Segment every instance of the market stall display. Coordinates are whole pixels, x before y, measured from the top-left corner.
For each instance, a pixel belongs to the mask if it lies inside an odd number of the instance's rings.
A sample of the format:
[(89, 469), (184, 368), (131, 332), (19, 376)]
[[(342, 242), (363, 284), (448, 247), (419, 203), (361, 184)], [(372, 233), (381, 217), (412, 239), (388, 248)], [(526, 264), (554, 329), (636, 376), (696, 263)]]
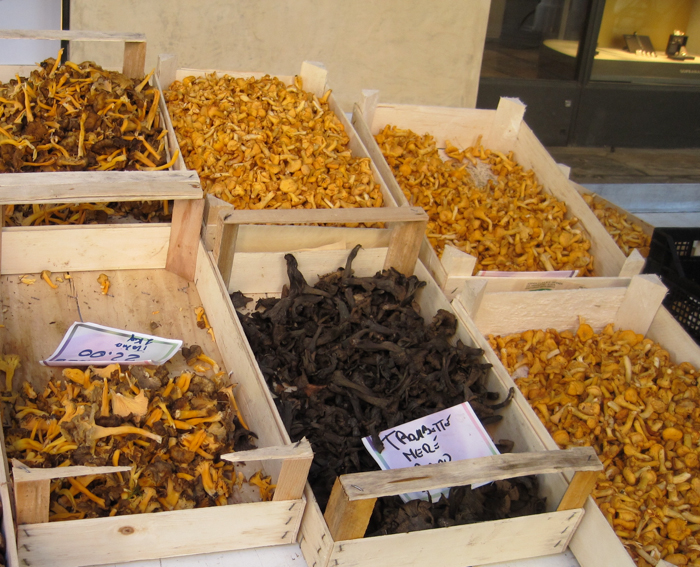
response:
[[(35, 417), (29, 437), (16, 438), (26, 430), (6, 429), (8, 444), (21, 453), (7, 455), (4, 442), (0, 489), (6, 511), (11, 499), (6, 487), (14, 486), (18, 542), (7, 550), (11, 565), (92, 565), (284, 544), (295, 541), (305, 503), (303, 489), (312, 454), (307, 444), (290, 446), (273, 410), (267, 389), (260, 382), (243, 334), (210, 254), (205, 251), (198, 237), (201, 225), (201, 199), (186, 200), (188, 214), (174, 220), (171, 243), (160, 241), (165, 253), (154, 257), (135, 246), (125, 254), (114, 254), (126, 241), (156, 235), (159, 227), (152, 225), (121, 227), (116, 240), (113, 226), (5, 229), (2, 238), (15, 231), (15, 245), (37, 265), (49, 266), (55, 259), (56, 246), (34, 246), (37, 229), (47, 241), (64, 231), (72, 237), (61, 243), (63, 269), (52, 274), (26, 271), (12, 258), (2, 257), (3, 353), (18, 355), (20, 364), (12, 373), (13, 394), (29, 408), (21, 419)], [(134, 469), (121, 458), (128, 453), (146, 455), (159, 436), (170, 449), (170, 463), (189, 458), (187, 452), (171, 453), (181, 445), (197, 456), (191, 462), (198, 470), (181, 473), (193, 476), (194, 493), (203, 488), (201, 505), (220, 499), (218, 483), (223, 480), (222, 493), (230, 489), (227, 505), (48, 522), (50, 512), (64, 513), (51, 502), (50, 487), (64, 476), (75, 476), (71, 489), (55, 487), (82, 503), (88, 492), (113, 504), (110, 485), (99, 495), (99, 479), (88, 486), (80, 478), (99, 474), (101, 466), (75, 471), (108, 457), (106, 473), (118, 472), (125, 478), (139, 472), (139, 480), (154, 479), (167, 466), (149, 462), (157, 470)], [(190, 348), (172, 360), (181, 367), (163, 385), (160, 372), (132, 370), (123, 377), (110, 374), (106, 381), (118, 390), (104, 390), (104, 378), (92, 380), (84, 371), (68, 372), (60, 388), (54, 380), (62, 377), (62, 370), (43, 367), (38, 362), (51, 354), (71, 324), (84, 318), (115, 328), (182, 340)], [(223, 463), (203, 464), (212, 450), (206, 439), (217, 431), (216, 421), (207, 426), (204, 436), (193, 420), (209, 420), (212, 416), (188, 417), (188, 412), (203, 410), (191, 406), (199, 386), (210, 390), (212, 373), (219, 374), (222, 417), (245, 422), (244, 429), (255, 433), (255, 450), (243, 444), (225, 460), (244, 461), (248, 468), (235, 468), (260, 486), (238, 492), (228, 485)], [(61, 397), (74, 416), (64, 422), (61, 436), (49, 441), (37, 414), (30, 402), (31, 395), (43, 396), (48, 385), (50, 396)], [(144, 494), (133, 493), (132, 505), (147, 512), (152, 503), (178, 508), (186, 490), (173, 480), (171, 487), (166, 478), (164, 488), (136, 483)], [(143, 400), (133, 390), (155, 385), (163, 404), (155, 403), (141, 424), (133, 415), (141, 412)], [(82, 442), (95, 442), (95, 453), (72, 455), (71, 469), (59, 466), (63, 449)], [(45, 457), (53, 461), (51, 469), (15, 464), (9, 476), (7, 456), (23, 456), (30, 466)], [(102, 412), (108, 409), (111, 416), (129, 411), (132, 425), (102, 422)], [(113, 471), (114, 455), (101, 443), (111, 440), (121, 452), (116, 465), (130, 469)], [(5, 514), (5, 535), (15, 533), (11, 514)], [(16, 202), (17, 196), (3, 190), (1, 203)], [(120, 438), (117, 432), (126, 425), (132, 437)], [(151, 419), (153, 430), (145, 436), (135, 430), (146, 429)], [(72, 514), (71, 507), (59, 498), (55, 502)], [(66, 199), (66, 193), (46, 192), (53, 197)], [(112, 395), (108, 408), (101, 394)], [(230, 413), (235, 400), (240, 412)], [(90, 401), (79, 415), (86, 395)], [(250, 477), (262, 470), (260, 481)], [(191, 345), (200, 345), (204, 355)], [(102, 199), (119, 199), (112, 194)], [(175, 492), (183, 490), (175, 502)]]
[[(476, 263), (489, 270), (541, 270), (573, 266), (588, 275), (615, 277), (625, 268), (625, 257), (580, 196), (571, 187), (567, 178), (522, 119), (525, 108), (518, 100), (502, 99), (497, 111), (385, 104), (379, 104), (377, 91), (365, 91), (362, 104), (354, 109), (353, 123), (399, 205), (408, 202), (400, 183), (401, 178), (413, 200), (419, 199), (433, 215), (433, 228), (422, 248), (421, 257), (450, 298), (465, 279), (474, 275)], [(382, 144), (399, 174), (398, 181), (382, 152)], [(437, 248), (446, 245), (440, 260), (429, 241), (431, 237)], [(459, 200), (448, 190), (463, 188)], [(466, 253), (467, 243), (470, 251), (480, 255), (479, 259)], [(455, 239), (462, 242), (459, 248), (449, 245)], [(419, 136), (415, 140), (408, 134), (409, 130)], [(432, 138), (422, 138), (426, 131)], [(427, 187), (430, 180), (437, 187)], [(438, 161), (453, 160), (447, 165)], [(402, 142), (397, 144), (397, 133)]]
[(146, 186), (148, 202), (107, 205), (108, 201), (96, 206), (97, 198), (81, 204), (31, 200), (22, 207), (9, 207), (5, 212), (6, 224), (25, 226), (36, 224), (68, 224), (109, 221), (110, 217), (152, 222), (169, 221), (172, 213), (170, 200), (189, 194), (199, 186), (196, 174), (187, 171), (178, 156), (174, 134), (166, 129), (167, 112), (158, 83), (144, 69), (146, 46), (145, 35), (72, 31), (0, 30), (0, 39), (50, 39), (121, 42), (125, 44), (123, 72), (105, 70), (94, 63), (59, 62), (60, 54), (36, 67), (6, 65), (0, 66), (0, 186), (28, 197), (48, 189), (59, 191), (70, 187), (72, 199), (109, 194), (128, 196), (142, 192)]
[[(580, 502), (571, 501), (572, 511), (555, 511), (568, 484), (561, 475), (539, 474), (541, 495), (547, 495), (547, 512), (539, 515), (448, 527), (425, 531), (374, 537), (362, 537), (374, 505), (374, 497), (403, 493), (408, 485), (396, 483), (391, 485), (394, 492), (375, 493), (368, 485), (364, 494), (369, 500), (358, 505), (356, 496), (345, 497), (342, 484), (337, 481), (325, 519), (310, 487), (306, 492), (309, 503), (301, 526), (300, 541), (307, 563), (321, 565), (370, 563), (381, 553), (383, 562), (389, 565), (428, 565), (434, 558), (435, 550), (440, 549), (442, 561), (449, 566), (471, 561), (476, 565), (487, 560), (494, 561), (558, 553), (567, 541), (561, 539), (562, 528), (551, 532), (550, 526), (571, 522), (578, 523)], [(234, 249), (231, 263), (235, 268), (221, 273), (230, 274), (229, 289), (255, 298), (277, 296), (288, 281), (284, 253), (239, 253)], [(294, 254), (300, 272), (306, 275), (308, 287), (314, 285), (319, 277), (346, 263), (348, 250), (302, 250)], [(494, 439), (511, 439), (517, 451), (541, 451), (542, 444), (532, 431), (524, 427), (518, 412), (509, 407), (502, 411), (503, 419), (492, 426)], [(421, 262), (415, 263), (415, 276), (428, 283), (414, 296), (422, 317), (429, 319), (441, 309), (451, 312), (449, 304)], [(386, 250), (372, 248), (359, 251), (351, 264), (355, 278), (371, 276), (383, 267), (388, 268)], [(470, 484), (473, 472), (460, 468), (457, 482), (451, 474), (431, 476), (429, 481), (422, 475), (413, 480), (416, 490), (430, 488)], [(255, 211), (228, 211), (221, 209), (218, 215), (228, 223), (247, 223)], [(258, 217), (259, 222), (289, 222), (276, 211), (270, 211)], [(518, 468), (523, 474), (553, 472), (559, 468), (546, 470), (548, 461), (538, 458), (541, 469)], [(495, 385), (500, 401), (507, 398), (509, 390), (490, 378), (486, 382), (490, 390)], [(459, 324), (456, 337), (467, 346), (473, 341)], [(515, 543), (508, 534), (514, 529), (529, 534)], [(412, 208), (386, 208), (385, 213), (397, 214)], [(392, 471), (376, 472), (386, 481), (392, 481)], [(414, 230), (413, 237), (418, 243), (423, 238), (423, 230)], [(284, 381), (283, 388), (299, 389), (299, 384)], [(328, 211), (321, 221), (328, 221), (330, 215), (348, 211)], [(406, 239), (391, 239), (390, 249)], [(239, 293), (233, 299), (244, 304), (245, 300)], [(467, 539), (473, 544), (469, 548), (459, 544)], [(493, 543), (495, 537), (500, 542), (495, 553)], [(567, 539), (574, 526), (565, 529)], [(585, 493), (585, 484), (577, 489)], [(323, 296), (318, 294), (317, 301), (323, 301)], [(512, 456), (526, 458), (526, 454)]]
[[(457, 313), (471, 313), (470, 325), (494, 339), (480, 339), (489, 360), (507, 385), (518, 382), (524, 390), (516, 392), (514, 403), (523, 406), (531, 424), (548, 447), (589, 445), (595, 447), (606, 468), (593, 494), (602, 508), (589, 501), (586, 518), (570, 545), (582, 567), (610, 561), (617, 565), (633, 564), (626, 550), (643, 566), (665, 556), (673, 564), (689, 564), (689, 532), (666, 530), (689, 521), (681, 513), (692, 511), (692, 470), (683, 458), (690, 453), (680, 448), (686, 440), (684, 428), (693, 411), (678, 424), (678, 417), (692, 401), (693, 373), (700, 360), (700, 350), (660, 304), (667, 290), (655, 276), (635, 276), (624, 286), (527, 293), (529, 281), (518, 282), (520, 291), (499, 291), (499, 286), (476, 279), (455, 302)], [(655, 462), (652, 455), (660, 449), (665, 452)], [(547, 376), (543, 385), (549, 394), (542, 392), (542, 376)], [(667, 542), (661, 549), (651, 544)], [(594, 538), (598, 546), (586, 544)], [(654, 405), (661, 400), (665, 408)], [(682, 442), (677, 446), (678, 432)]]
[(296, 77), (273, 77), (264, 74), (234, 71), (177, 69), (175, 57), (164, 55), (160, 58), (159, 77), (166, 90), (165, 95), (175, 132), (186, 163), (198, 172), (206, 192), (234, 205), (238, 209), (357, 209), (350, 224), (363, 223), (363, 211), (368, 208), (394, 206), (395, 202), (350, 123), (334, 98), (326, 82), (326, 70), (319, 64), (304, 62)]

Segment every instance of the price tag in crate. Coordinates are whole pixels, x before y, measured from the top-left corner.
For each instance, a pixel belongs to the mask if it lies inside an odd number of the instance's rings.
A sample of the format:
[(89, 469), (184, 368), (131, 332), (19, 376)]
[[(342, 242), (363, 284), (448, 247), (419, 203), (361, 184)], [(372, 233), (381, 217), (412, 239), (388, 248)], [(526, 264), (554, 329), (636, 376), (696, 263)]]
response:
[[(376, 447), (371, 437), (362, 438), (365, 447), (383, 470), (403, 468), (483, 457), (500, 454), (468, 402), (466, 402), (461, 404), (381, 432), (378, 436), (384, 448)], [(428, 492), (417, 492), (400, 495), (404, 502), (416, 499), (428, 500)], [(433, 501), (437, 501), (441, 494), (449, 495), (449, 488), (429, 492)], [(483, 486), (488, 483), (482, 483), (473, 487)]]
[(182, 341), (164, 338), (108, 327), (93, 323), (75, 322), (68, 330), (55, 352), (48, 359), (39, 362), (46, 366), (105, 365), (116, 363), (131, 365), (161, 365), (170, 359), (182, 346)]

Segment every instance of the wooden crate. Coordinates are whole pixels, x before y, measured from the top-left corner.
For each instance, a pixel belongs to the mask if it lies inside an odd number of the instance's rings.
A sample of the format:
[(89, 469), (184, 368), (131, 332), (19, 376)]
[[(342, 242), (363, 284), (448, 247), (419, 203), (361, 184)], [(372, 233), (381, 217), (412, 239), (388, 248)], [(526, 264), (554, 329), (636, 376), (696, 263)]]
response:
[[(157, 324), (157, 335), (199, 344), (228, 373), (231, 381), (237, 383), (236, 398), (249, 427), (258, 435), (258, 450), (233, 454), (232, 460), (243, 458), (255, 470), (262, 468), (278, 486), (272, 502), (256, 502), (254, 498), (243, 503), (218, 507), (50, 523), (38, 521), (48, 517), (45, 496), (48, 476), (60, 474), (60, 469), (41, 469), (10, 476), (3, 440), (2, 447), (3, 465), (0, 469), (0, 494), (5, 512), (3, 522), (10, 565), (66, 567), (106, 564), (294, 543), (306, 502), (303, 492), (312, 455), (308, 444), (291, 447), (268, 390), (262, 379), (213, 258), (200, 239), (203, 200), (183, 200), (174, 217), (172, 229), (146, 225), (42, 227), (3, 233), (5, 246), (0, 275), (1, 312), (0, 350), (22, 356), (16, 384), (25, 379), (42, 387), (51, 375), (61, 377), (61, 370), (42, 367), (36, 362), (51, 354), (72, 322), (82, 320), (152, 334), (151, 322)], [(36, 285), (22, 285), (16, 275), (48, 268), (71, 272), (72, 279), (53, 290), (38, 277)], [(214, 330), (215, 341), (203, 330), (198, 328), (194, 308), (202, 305)], [(111, 280), (109, 295), (101, 295), (96, 278), (103, 271)], [(44, 190), (45, 198), (67, 199), (66, 191)], [(0, 205), (16, 202), (6, 188), (0, 191)], [(27, 499), (44, 503), (27, 507)], [(100, 200), (120, 200), (112, 194)]]
[[(404, 206), (408, 202), (373, 137), (388, 124), (411, 130), (420, 135), (428, 132), (441, 143), (448, 139), (458, 147), (469, 147), (481, 136), (484, 147), (504, 152), (513, 151), (517, 161), (525, 168), (534, 170), (545, 191), (566, 203), (569, 214), (575, 216), (591, 242), (591, 251), (594, 257), (595, 275), (605, 277), (630, 276), (640, 272), (642, 267), (636, 258), (631, 265), (627, 265), (625, 257), (582, 198), (571, 186), (567, 177), (560, 169), (523, 119), (526, 106), (514, 99), (502, 99), (497, 110), (466, 109), (390, 104), (378, 104), (379, 91), (363, 91), (361, 104), (355, 106), (352, 122), (398, 204)], [(454, 295), (462, 282), (472, 275), (476, 261), (474, 257), (452, 247), (447, 247), (440, 260), (426, 237), (422, 245), (421, 259), (450, 298)]]
[[(123, 201), (148, 200), (166, 200), (198, 197), (199, 179), (195, 172), (187, 170), (182, 159), (178, 159), (171, 169), (162, 171), (88, 171), (67, 172), (7, 173), (0, 174), (0, 190), (11, 191), (27, 199), (24, 203), (97, 202), (98, 197), (106, 195), (121, 195)], [(146, 39), (144, 34), (134, 33), (119, 33), (49, 30), (0, 30), (0, 39), (40, 39), (78, 41), (125, 42), (123, 72), (129, 78), (139, 78), (145, 76)], [(16, 75), (27, 76), (37, 67), (16, 65), (0, 65), (0, 82), (7, 82)], [(159, 108), (168, 130), (166, 148), (169, 160), (178, 145), (168, 119), (167, 109), (161, 93)], [(61, 200), (55, 197), (59, 192), (65, 192)], [(23, 204), (18, 201), (7, 204)], [(50, 189), (57, 194), (47, 193)]]
[[(433, 566), (438, 556), (440, 564), (449, 567), (484, 564), (560, 553), (564, 551), (583, 514), (581, 506), (590, 488), (591, 475), (597, 475), (589, 469), (578, 478), (583, 487), (575, 486), (572, 492), (567, 493), (569, 486), (563, 474), (544, 474), (539, 477), (542, 495), (547, 498), (549, 512), (537, 516), (372, 538), (361, 538), (373, 502), (370, 497), (387, 494), (384, 488), (375, 490), (363, 482), (376, 480), (384, 484), (413, 471), (383, 471), (355, 475), (342, 479), (334, 494), (337, 505), (323, 515), (308, 484), (306, 491), (307, 505), (302, 522), (299, 541), (309, 567), (361, 566), (405, 567)], [(223, 244), (219, 264), (230, 291), (241, 291), (246, 294), (278, 295), (287, 282), (284, 252), (240, 252), (228, 235), (218, 241)], [(377, 221), (392, 221), (394, 228), (387, 248), (380, 246), (361, 251), (353, 263), (353, 269), (358, 276), (372, 275), (383, 267), (405, 265), (416, 259), (426, 215), (418, 208), (414, 218), (397, 216), (401, 210), (412, 211), (404, 207), (384, 210), (393, 217), (377, 217)], [(517, 452), (540, 452), (546, 448), (516, 405), (503, 410), (504, 420), (489, 428), (493, 438), (512, 438)], [(295, 254), (300, 269), (311, 286), (319, 275), (333, 271), (345, 263), (348, 251), (344, 249), (301, 250)], [(417, 296), (421, 311), (428, 321), (439, 308), (453, 312), (444, 295), (422, 263), (417, 261), (414, 269), (405, 269), (428, 283)], [(422, 473), (418, 486), (445, 486), (475, 481), (468, 471), (472, 465), (458, 465), (454, 471), (439, 464), (427, 482)], [(250, 222), (251, 214), (247, 211), (234, 211), (218, 209), (219, 234), (229, 231), (235, 237), (235, 228), (225, 228), (238, 222)], [(504, 464), (511, 459), (523, 466), (530, 457), (526, 455), (511, 455), (491, 461), (489, 465)], [(533, 473), (560, 471), (561, 464), (548, 463), (542, 458), (554, 455), (548, 453), (537, 457), (545, 463)], [(408, 248), (413, 256), (394, 248), (405, 243), (401, 233), (412, 233), (416, 243)], [(494, 376), (490, 376), (488, 387), (504, 397), (509, 390)], [(475, 342), (462, 324), (458, 326), (458, 339), (472, 346)], [(258, 222), (281, 222), (269, 212), (256, 218)], [(579, 488), (585, 495), (577, 502), (574, 495)], [(352, 486), (367, 486), (367, 491), (358, 493)], [(347, 496), (340, 487), (356, 491)], [(408, 490), (402, 481), (400, 492)], [(557, 511), (566, 492), (568, 497)], [(348, 211), (326, 211), (327, 215), (335, 213)], [(335, 230), (316, 226), (316, 230)], [(277, 227), (259, 227), (274, 231)], [(406, 224), (415, 224), (414, 228), (406, 228)]]
[[(656, 275), (638, 275), (628, 279), (586, 278), (575, 282), (586, 286), (578, 289), (568, 288), (530, 293), (532, 289), (538, 290), (539, 282), (535, 280), (515, 279), (501, 281), (485, 278), (472, 278), (453, 301), (453, 307), (483, 349), (495, 373), (506, 387), (516, 385), (485, 338), (489, 334), (508, 334), (533, 329), (577, 329), (580, 314), (597, 332), (612, 321), (617, 329), (631, 329), (663, 345), (675, 362), (687, 361), (700, 367), (700, 348), (661, 304), (666, 289)], [(601, 565), (634, 566), (633, 561), (593, 500), (590, 497), (585, 507), (587, 513), (571, 544), (571, 548), (582, 567), (592, 567)], [(527, 417), (528, 423), (549, 450), (557, 449), (557, 445), (521, 392), (517, 390), (513, 401)]]
[[(210, 69), (190, 69), (184, 68), (178, 69), (176, 56), (168, 54), (159, 55), (157, 74), (161, 85), (167, 90), (173, 81), (182, 79), (189, 76), (201, 77), (207, 74), (216, 73), (221, 76), (226, 75), (237, 78), (262, 78), (267, 73), (261, 72), (248, 72)], [(320, 98), (329, 88), (327, 81), (327, 71), (322, 63), (306, 61), (302, 63), (299, 75), (302, 79), (304, 89)], [(337, 116), (342, 124), (350, 140), (349, 147), (354, 157), (369, 158), (370, 154), (332, 93), (327, 100), (330, 108)], [(397, 203), (392, 192), (388, 188), (373, 160), (371, 160), (371, 169), (375, 180), (380, 186), (384, 204), (383, 208), (396, 207)], [(366, 219), (368, 212), (373, 208), (348, 208), (348, 220), (343, 221), (349, 223), (364, 223), (371, 222), (370, 217)], [(324, 215), (323, 209), (302, 209), (307, 211), (309, 216), (309, 223), (322, 222), (315, 219)], [(205, 216), (207, 226), (212, 230), (216, 217), (215, 211), (214, 214)], [(290, 76), (276, 76), (287, 85), (291, 85), (294, 77)], [(213, 246), (213, 242), (207, 240), (208, 246)], [(226, 203), (218, 199), (222, 206)], [(294, 210), (289, 208), (283, 212)]]

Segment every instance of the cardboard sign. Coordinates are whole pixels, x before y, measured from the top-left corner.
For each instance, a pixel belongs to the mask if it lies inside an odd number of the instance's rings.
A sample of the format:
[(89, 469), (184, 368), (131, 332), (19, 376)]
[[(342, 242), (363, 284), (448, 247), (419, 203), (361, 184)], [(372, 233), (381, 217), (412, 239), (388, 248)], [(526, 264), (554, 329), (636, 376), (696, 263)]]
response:
[(76, 322), (68, 330), (55, 352), (47, 359), (39, 362), (44, 366), (107, 365), (117, 363), (128, 365), (161, 365), (171, 358), (182, 346), (182, 341), (164, 338), (112, 328), (92, 323)]
[[(371, 437), (362, 438), (364, 445), (383, 470), (403, 468), (496, 455), (498, 451), (469, 404), (467, 402), (381, 432), (379, 437), (383, 444), (383, 451), (374, 446)], [(428, 499), (427, 491), (400, 495), (404, 502), (416, 499)], [(449, 494), (449, 488), (429, 492), (433, 501), (439, 500), (441, 494)]]

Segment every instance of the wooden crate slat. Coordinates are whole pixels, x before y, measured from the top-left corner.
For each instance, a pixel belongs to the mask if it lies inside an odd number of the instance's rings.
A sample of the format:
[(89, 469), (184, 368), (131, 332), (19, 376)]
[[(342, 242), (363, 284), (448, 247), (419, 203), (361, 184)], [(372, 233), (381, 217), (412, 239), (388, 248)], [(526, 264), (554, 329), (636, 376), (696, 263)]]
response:
[(30, 39), (53, 40), (82, 41), (104, 41), (127, 42), (146, 42), (146, 35), (142, 33), (113, 32), (91, 31), (65, 30), (26, 30), (22, 29), (8, 30), (4, 30), (0, 29), (0, 39)]
[(84, 225), (53, 227), (11, 227), (2, 229), (2, 263), (0, 270), (3, 275), (37, 273), (47, 269), (53, 272), (95, 270), (165, 268), (171, 229), (170, 224), (143, 224), (139, 225)]
[(74, 203), (128, 201), (196, 199), (203, 195), (197, 174), (192, 171), (166, 171), (156, 172), (140, 171), (106, 172), (79, 171), (72, 172), (5, 173), (0, 176), (0, 205), (5, 204)]
[(583, 510), (548, 513), (511, 519), (378, 537), (336, 542), (330, 564), (336, 567), (403, 567), (417, 565), (448, 567), (463, 567), (467, 565), (480, 565), (557, 554), (565, 550), (583, 515)]
[[(294, 530), (289, 528), (302, 506), (301, 500), (283, 502), (253, 503), (188, 510), (185, 514), (179, 511), (132, 515), (20, 526), (18, 533), (19, 559), (32, 566), (72, 567), (182, 556), (198, 553), (236, 550), (250, 548), (253, 541), (259, 547), (293, 543), (295, 539)], [(82, 540), (90, 544), (80, 546), (75, 543)], [(191, 535), (196, 529), (196, 541)]]

